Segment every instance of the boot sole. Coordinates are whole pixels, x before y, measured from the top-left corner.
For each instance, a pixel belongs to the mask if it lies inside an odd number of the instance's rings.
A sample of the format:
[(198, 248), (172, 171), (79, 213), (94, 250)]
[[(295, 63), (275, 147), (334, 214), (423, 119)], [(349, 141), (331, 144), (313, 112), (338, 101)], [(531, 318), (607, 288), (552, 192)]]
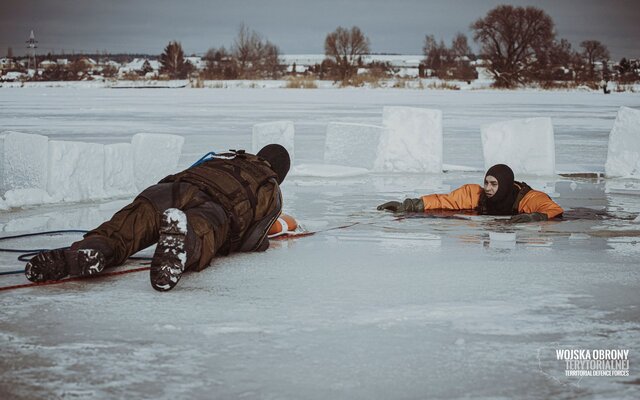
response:
[(25, 266), (25, 275), (28, 280), (34, 282), (41, 282), (55, 280), (59, 280), (65, 277), (69, 274), (65, 258), (64, 250), (58, 249), (57, 250), (47, 251), (39, 253), (30, 259)]
[(163, 214), (161, 218), (160, 236), (156, 248), (152, 261), (150, 269), (150, 281), (153, 288), (159, 291), (168, 291), (174, 288), (180, 279), (185, 268), (186, 262), (186, 253), (185, 244), (187, 231), (186, 216), (183, 212), (177, 209), (168, 209)]
[(43, 252), (36, 255), (26, 264), (25, 271), (25, 275), (27, 279), (33, 282), (41, 282), (62, 279), (69, 275), (78, 276), (88, 276), (98, 274), (104, 269), (106, 262), (104, 255), (99, 250), (89, 249), (70, 250), (57, 249)]

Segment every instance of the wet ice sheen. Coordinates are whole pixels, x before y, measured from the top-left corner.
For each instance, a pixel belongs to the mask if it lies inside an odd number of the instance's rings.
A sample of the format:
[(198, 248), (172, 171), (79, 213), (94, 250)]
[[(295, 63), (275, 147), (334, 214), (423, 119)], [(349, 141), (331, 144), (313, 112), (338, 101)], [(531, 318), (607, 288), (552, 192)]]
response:
[[(285, 210), (309, 229), (324, 229), (359, 222), (353, 226), (293, 241), (275, 242), (266, 253), (246, 253), (215, 259), (213, 266), (200, 273), (186, 273), (171, 293), (159, 294), (150, 287), (147, 272), (0, 293), (0, 377), (1, 398), (95, 397), (100, 398), (259, 398), (323, 399), (456, 398), (637, 398), (637, 385), (627, 383), (638, 379), (636, 349), (640, 348), (637, 294), (640, 287), (638, 236), (606, 237), (607, 232), (638, 232), (639, 196), (606, 192), (603, 180), (553, 177), (526, 182), (537, 188), (544, 186), (564, 208), (587, 207), (602, 209), (629, 219), (553, 221), (509, 227), (502, 220), (485, 217), (435, 218), (403, 218), (374, 210), (380, 202), (456, 188), (464, 183), (481, 182), (482, 172), (457, 171), (445, 174), (368, 174), (339, 178), (292, 176), (283, 185)], [(483, 167), (478, 129), (481, 123), (522, 116), (523, 110), (536, 115), (553, 114), (560, 164), (604, 164), (606, 136), (620, 103), (640, 107), (639, 97), (567, 93), (484, 92), (460, 94), (429, 91), (334, 91), (229, 90), (219, 97), (219, 91), (83, 91), (47, 90), (47, 102), (30, 92), (1, 90), (0, 124), (11, 130), (28, 123), (53, 136), (87, 135), (100, 142), (104, 131), (125, 136), (137, 131), (165, 131), (186, 136), (182, 166), (188, 166), (208, 150), (250, 146), (252, 123), (296, 119), (296, 154), (300, 163), (319, 163), (326, 120), (375, 124), (382, 105), (411, 103), (444, 111), (445, 162)], [(4, 233), (95, 226), (127, 202), (121, 201), (43, 207), (0, 213), (0, 228)], [(585, 378), (577, 383), (555, 374), (560, 366), (546, 355), (562, 348), (630, 348), (631, 378)], [(40, 122), (38, 113), (52, 113), (51, 104), (63, 105), (55, 124)], [(490, 232), (516, 235), (508, 246), (492, 246)], [(18, 269), (14, 255), (0, 254), (0, 269)], [(25, 282), (23, 277), (1, 277), (3, 285)], [(35, 114), (22, 114), (25, 104), (36, 101)], [(567, 149), (572, 140), (588, 144), (576, 151)], [(40, 246), (43, 241), (31, 239), (15, 245)], [(50, 246), (63, 246), (61, 238), (50, 238)], [(245, 109), (252, 109), (252, 119), (247, 121)]]

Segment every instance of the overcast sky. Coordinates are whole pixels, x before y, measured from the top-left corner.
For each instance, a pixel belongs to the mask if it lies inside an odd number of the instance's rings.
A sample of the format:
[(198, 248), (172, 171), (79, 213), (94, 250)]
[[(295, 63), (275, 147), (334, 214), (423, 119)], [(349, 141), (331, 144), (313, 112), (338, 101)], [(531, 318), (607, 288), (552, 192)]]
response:
[(325, 35), (339, 26), (359, 26), (370, 39), (372, 52), (420, 54), (425, 35), (432, 34), (449, 42), (458, 31), (467, 34), (472, 44), (471, 23), (499, 4), (530, 5), (542, 8), (553, 18), (559, 38), (568, 38), (576, 49), (582, 40), (592, 39), (599, 40), (608, 46), (614, 59), (623, 57), (640, 58), (640, 0), (531, 0), (527, 1), (471, 0), (240, 0), (0, 0), (0, 56), (5, 56), (11, 46), (15, 55), (24, 54), (25, 43), (32, 28), (39, 43), (38, 55), (50, 52), (92, 52), (99, 51), (160, 54), (169, 40), (179, 40), (187, 53), (203, 54), (210, 47), (230, 47), (241, 23), (257, 31), (279, 47), (283, 54), (322, 53)]

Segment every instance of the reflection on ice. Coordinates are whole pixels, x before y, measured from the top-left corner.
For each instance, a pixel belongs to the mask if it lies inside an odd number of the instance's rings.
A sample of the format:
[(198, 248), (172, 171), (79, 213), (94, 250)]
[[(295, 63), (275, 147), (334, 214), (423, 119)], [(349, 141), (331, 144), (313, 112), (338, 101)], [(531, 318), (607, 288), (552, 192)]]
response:
[(507, 249), (511, 249), (515, 248), (516, 242), (516, 233), (494, 232), (489, 232), (489, 246), (493, 248)]
[[(603, 191), (610, 183), (586, 174), (554, 178), (515, 177), (552, 195), (567, 212), (564, 221), (511, 225), (502, 218), (466, 215), (409, 217), (375, 210), (379, 203), (432, 193), (443, 193), (467, 183), (482, 183), (483, 170), (458, 170), (440, 174), (365, 174), (349, 177), (293, 177), (283, 184), (285, 212), (296, 217), (308, 231), (321, 231), (311, 236), (275, 243), (268, 251), (216, 258), (211, 267), (199, 273), (186, 272), (177, 288), (166, 297), (150, 288), (146, 272), (43, 287), (25, 288), (0, 294), (1, 392), (12, 398), (90, 397), (107, 398), (222, 398), (461, 398), (470, 396), (488, 398), (637, 398), (638, 371), (632, 367), (630, 378), (583, 380), (577, 390), (544, 374), (556, 365), (540, 348), (579, 346), (583, 348), (640, 348), (637, 293), (640, 286), (640, 229), (636, 220), (640, 211), (640, 196)], [(443, 110), (444, 162), (479, 167), (483, 164), (478, 126), (499, 120), (535, 116), (553, 116), (558, 164), (569, 172), (594, 172), (591, 167), (605, 164), (607, 134), (619, 105), (640, 106), (638, 95), (597, 96), (592, 93), (546, 93), (490, 91), (474, 93), (403, 91), (337, 91), (233, 90), (220, 95), (215, 91), (83, 91), (70, 96), (68, 90), (1, 90), (0, 125), (9, 130), (32, 126), (34, 131), (67, 140), (80, 139), (93, 142), (126, 141), (136, 132), (170, 133), (186, 137), (181, 167), (187, 167), (207, 150), (249, 147), (252, 123), (296, 119), (296, 159), (305, 163), (322, 162), (322, 136), (328, 121), (379, 124), (381, 105), (412, 105)], [(93, 228), (127, 203), (119, 202), (54, 205), (0, 212), (0, 228), (5, 234), (67, 228)], [(72, 235), (12, 242), (11, 246), (60, 246), (76, 239)], [(0, 271), (23, 268), (13, 255), (1, 254)], [(23, 276), (3, 276), (3, 285), (25, 283)], [(496, 240), (495, 234), (508, 234), (509, 240)]]
[(640, 256), (640, 237), (619, 237), (615, 238), (611, 238), (607, 239), (607, 244), (609, 248), (609, 252), (617, 256), (636, 257)]

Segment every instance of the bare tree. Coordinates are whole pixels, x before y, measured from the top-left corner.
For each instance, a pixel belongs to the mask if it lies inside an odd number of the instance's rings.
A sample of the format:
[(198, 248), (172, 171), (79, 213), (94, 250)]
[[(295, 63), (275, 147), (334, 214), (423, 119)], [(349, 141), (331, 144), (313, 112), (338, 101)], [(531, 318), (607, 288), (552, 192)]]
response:
[(459, 32), (453, 39), (450, 49), (446, 46), (443, 40), (438, 43), (433, 35), (426, 36), (423, 48), (423, 52), (425, 58), (422, 64), (424, 67), (430, 69), (432, 74), (441, 79), (454, 79), (471, 80), (477, 78), (477, 74), (474, 68), (470, 65), (468, 56), (471, 56), (471, 50), (468, 44), (466, 36)]
[(512, 87), (526, 82), (535, 70), (536, 58), (543, 50), (550, 47), (555, 37), (554, 24), (550, 16), (540, 9), (533, 7), (515, 7), (508, 5), (501, 5), (489, 11), (485, 17), (478, 20), (470, 26), (474, 31), (474, 39), (482, 45), (482, 53), (491, 63), (489, 70), (494, 76), (496, 81), (496, 86), (505, 87)]
[(465, 56), (469, 56), (472, 53), (467, 39), (466, 35), (461, 33), (457, 33), (452, 42), (451, 50), (454, 56), (460, 58)]
[(325, 56), (333, 60), (335, 64), (336, 76), (339, 80), (346, 81), (356, 73), (358, 63), (362, 56), (369, 53), (370, 40), (362, 32), (359, 27), (353, 26), (350, 30), (340, 27), (326, 36), (325, 43)]
[(113, 65), (110, 65), (110, 64), (103, 67), (101, 73), (103, 77), (108, 78), (112, 78), (116, 76), (118, 72), (118, 68), (117, 68)]
[(424, 63), (425, 67), (431, 70), (437, 75), (440, 76), (440, 72), (449, 57), (448, 50), (442, 40), (438, 43), (433, 35), (426, 35), (423, 47), (423, 53), (425, 57)]
[(205, 69), (203, 73), (205, 79), (237, 79), (239, 75), (238, 69), (236, 61), (224, 47), (217, 48), (219, 49), (213, 48), (209, 49), (205, 55), (204, 58), (206, 65)]
[(262, 70), (273, 79), (279, 78), (283, 70), (283, 66), (280, 61), (280, 52), (278, 47), (269, 41), (266, 42), (262, 49)]
[(269, 77), (274, 79), (278, 78), (282, 70), (280, 59), (280, 52), (278, 47), (269, 41), (265, 39), (258, 33), (248, 28), (246, 25), (242, 24), (239, 29), (238, 34), (232, 47), (232, 55), (236, 59), (238, 66), (238, 73), (241, 78)]
[(164, 50), (160, 57), (160, 61), (161, 67), (160, 72), (168, 74), (172, 79), (185, 79), (189, 71), (189, 67), (184, 59), (184, 53), (181, 44), (176, 41), (170, 41)]
[(555, 81), (568, 81), (574, 79), (576, 69), (580, 69), (582, 65), (576, 52), (574, 52), (569, 41), (564, 38), (559, 41), (553, 41), (549, 46), (542, 49), (536, 53), (536, 61), (534, 65), (534, 71), (531, 75), (531, 78), (541, 83), (543, 87), (555, 87)]
[(257, 32), (250, 30), (246, 25), (242, 24), (239, 29), (236, 38), (232, 47), (232, 51), (234, 58), (238, 61), (239, 74), (241, 78), (246, 78), (249, 74), (249, 70), (257, 59), (260, 51), (261, 39)]
[(590, 78), (594, 79), (594, 65), (596, 61), (600, 61), (605, 62), (610, 58), (609, 52), (606, 46), (599, 41), (595, 40), (588, 40), (581, 42), (580, 46), (583, 49), (582, 54), (588, 65), (589, 69)]

